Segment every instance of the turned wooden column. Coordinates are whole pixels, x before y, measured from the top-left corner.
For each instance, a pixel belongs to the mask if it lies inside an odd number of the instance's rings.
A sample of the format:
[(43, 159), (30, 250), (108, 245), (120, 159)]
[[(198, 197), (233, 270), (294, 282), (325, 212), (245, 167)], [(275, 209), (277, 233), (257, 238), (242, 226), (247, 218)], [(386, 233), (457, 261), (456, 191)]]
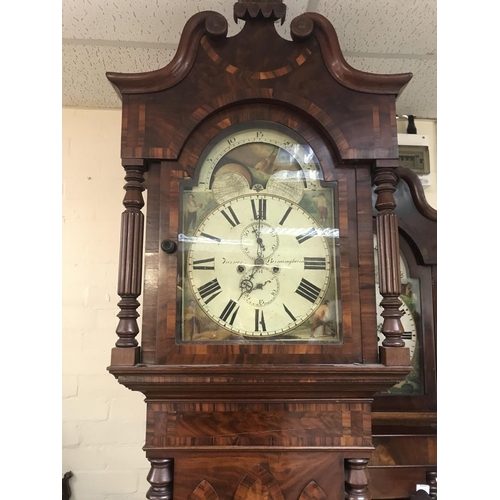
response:
[(404, 330), (401, 320), (403, 313), (400, 309), (402, 304), (399, 298), (401, 291), (401, 278), (398, 221), (397, 216), (394, 212), (396, 205), (394, 197), (394, 192), (399, 179), (396, 172), (398, 160), (378, 160), (373, 171), (373, 181), (376, 187), (374, 192), (378, 195), (374, 206), (378, 211), (376, 221), (378, 252), (379, 285), (382, 298), (381, 305), (384, 310), (381, 314), (383, 318), (382, 331), (385, 337), (380, 348), (381, 362), (386, 365), (410, 365), (409, 349), (405, 348), (405, 344), (402, 337)]
[(118, 286), (118, 295), (122, 298), (118, 304), (120, 311), (118, 315), (119, 321), (116, 332), (119, 338), (116, 343), (116, 347), (112, 349), (111, 365), (135, 365), (139, 360), (139, 346), (136, 337), (139, 332), (137, 319), (140, 315), (137, 311), (140, 304), (137, 299), (141, 293), (142, 277), (143, 244), (144, 224), (144, 215), (141, 211), (144, 205), (143, 192), (144, 173), (146, 169), (143, 160), (124, 160), (123, 165), (126, 173), (125, 177), (126, 183), (124, 187), (126, 192), (123, 203), (126, 209), (122, 214)]
[(151, 486), (146, 495), (149, 500), (173, 500), (173, 459), (150, 459), (151, 467), (147, 479)]
[(345, 459), (345, 500), (371, 500), (371, 495), (368, 489), (368, 486), (370, 479), (367, 467), (368, 459)]

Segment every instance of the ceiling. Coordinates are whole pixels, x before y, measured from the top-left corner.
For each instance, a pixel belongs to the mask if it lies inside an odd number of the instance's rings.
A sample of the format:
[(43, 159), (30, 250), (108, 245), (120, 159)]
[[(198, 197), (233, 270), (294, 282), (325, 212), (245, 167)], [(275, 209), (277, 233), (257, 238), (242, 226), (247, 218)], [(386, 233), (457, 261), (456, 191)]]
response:
[[(176, 51), (181, 32), (187, 20), (195, 13), (204, 10), (213, 10), (222, 13), (229, 22), (229, 37), (241, 30), (242, 22), (235, 24), (232, 15), (234, 0), (63, 0), (63, 63), (62, 72), (63, 106), (95, 108), (121, 108), (121, 102), (105, 76), (106, 71), (133, 73), (159, 69), (169, 63)], [(289, 24), (293, 18), (306, 11), (317, 12), (327, 17), (335, 27), (344, 56), (350, 65), (360, 70), (377, 73), (397, 73), (412, 72), (414, 76), (397, 101), (398, 115), (411, 114), (419, 118), (436, 119), (437, 71), (436, 38), (436, 0), (284, 0), (287, 10), (285, 24), (276, 29), (289, 40)]]

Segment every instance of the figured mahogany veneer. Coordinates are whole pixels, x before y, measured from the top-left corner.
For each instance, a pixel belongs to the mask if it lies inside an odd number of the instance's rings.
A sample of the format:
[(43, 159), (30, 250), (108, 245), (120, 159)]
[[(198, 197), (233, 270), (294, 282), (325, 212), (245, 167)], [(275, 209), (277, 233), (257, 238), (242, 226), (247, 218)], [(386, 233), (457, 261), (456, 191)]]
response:
[(299, 499), (300, 500), (326, 500), (326, 495), (324, 491), (319, 487), (315, 481), (311, 481), (306, 487), (303, 491)]
[(207, 403), (176, 403), (152, 402), (148, 404), (147, 426), (145, 450), (226, 447), (234, 448), (265, 447), (284, 449), (299, 448), (341, 448), (346, 446), (371, 449), (371, 432), (370, 405), (365, 401), (343, 399), (337, 402), (321, 403), (300, 402), (294, 403), (225, 403), (221, 402)]
[[(124, 102), (122, 138), (122, 158), (177, 159), (188, 137), (204, 119), (220, 109), (247, 101), (275, 103), (285, 109), (295, 108), (312, 123), (326, 131), (343, 160), (386, 158), (398, 159), (395, 109), (395, 99), (412, 75), (374, 75), (354, 70), (345, 63), (339, 64), (341, 54), (333, 27), (327, 20), (316, 14), (303, 14), (313, 21), (314, 29), (304, 41), (296, 43), (285, 40), (276, 33), (274, 26), (264, 19), (256, 18), (246, 24), (237, 36), (213, 42), (207, 35), (205, 24), (214, 12), (203, 12), (193, 16), (184, 29), (178, 51), (172, 62), (163, 69), (152, 72), (131, 75), (108, 73), (108, 78), (119, 90)], [(259, 46), (272, 47), (272, 51), (266, 51), (266, 58), (261, 57)], [(284, 61), (297, 66), (291, 71), (285, 69)], [(328, 82), (326, 93), (322, 82)]]
[[(341, 498), (344, 490), (344, 475), (333, 473), (342, 461), (342, 456), (337, 456), (332, 460), (331, 453), (319, 452), (300, 452), (290, 451), (275, 453), (261, 450), (257, 452), (245, 451), (233, 456), (223, 451), (217, 453), (199, 452), (189, 459), (183, 453), (177, 453), (175, 461), (176, 474), (180, 478), (178, 482), (174, 481), (175, 496), (188, 499), (197, 489), (200, 493), (199, 483), (204, 484), (203, 488), (205, 492), (215, 498), (214, 494), (221, 499), (254, 500), (270, 499), (283, 500), (296, 500), (310, 498)], [(311, 477), (316, 478), (311, 486)], [(204, 478), (201, 482), (198, 477)]]
[(219, 500), (219, 497), (209, 482), (204, 479), (189, 496), (189, 500)]

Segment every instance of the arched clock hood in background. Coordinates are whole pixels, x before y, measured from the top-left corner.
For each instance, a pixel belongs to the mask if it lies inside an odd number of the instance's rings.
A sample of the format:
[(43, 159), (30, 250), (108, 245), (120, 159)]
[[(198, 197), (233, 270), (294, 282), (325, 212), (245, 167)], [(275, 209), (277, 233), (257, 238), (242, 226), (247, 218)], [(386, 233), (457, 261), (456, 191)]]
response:
[[(333, 25), (320, 14), (306, 13), (291, 21), (291, 42), (277, 35), (274, 23), (285, 18), (286, 6), (279, 0), (264, 2), (238, 1), (234, 6), (234, 21), (246, 23), (238, 35), (227, 38), (227, 20), (216, 12), (199, 12), (186, 23), (176, 55), (165, 68), (138, 74), (106, 73), (123, 101), (121, 157), (126, 181), (122, 220), (117, 339), (108, 369), (125, 387), (145, 393), (147, 407), (146, 454), (151, 463), (149, 499), (230, 498), (285, 498), (370, 499), (368, 463), (373, 451), (371, 406), (374, 394), (387, 391), (411, 372), (410, 355), (403, 338), (399, 238), (397, 211), (398, 155), (395, 101), (412, 74), (378, 75), (357, 71), (344, 61)], [(378, 346), (372, 213), (373, 209), (378, 243), (378, 272), (382, 309), (382, 345)], [(143, 190), (148, 189), (147, 219), (143, 214)], [(139, 297), (143, 305), (142, 326), (138, 322)]]

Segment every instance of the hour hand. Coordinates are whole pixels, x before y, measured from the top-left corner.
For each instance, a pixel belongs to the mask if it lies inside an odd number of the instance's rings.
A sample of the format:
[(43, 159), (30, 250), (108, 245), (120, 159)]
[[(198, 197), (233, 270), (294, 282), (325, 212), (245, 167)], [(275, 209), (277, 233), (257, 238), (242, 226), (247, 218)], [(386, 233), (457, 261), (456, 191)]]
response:
[(256, 290), (263, 289), (264, 286), (272, 281), (273, 280), (267, 280), (267, 281), (263, 283), (259, 283), (255, 285), (255, 288)]

